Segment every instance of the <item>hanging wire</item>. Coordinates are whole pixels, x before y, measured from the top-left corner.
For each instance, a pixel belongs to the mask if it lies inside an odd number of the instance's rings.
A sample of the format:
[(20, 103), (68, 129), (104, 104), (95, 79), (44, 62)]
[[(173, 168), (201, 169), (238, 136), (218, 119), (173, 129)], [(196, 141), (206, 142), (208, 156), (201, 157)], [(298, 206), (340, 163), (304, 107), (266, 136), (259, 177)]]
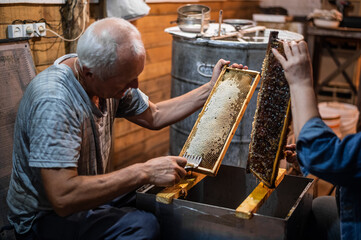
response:
[(85, 30), (86, 20), (86, 5), (89, 3), (85, 0), (83, 2), (82, 16), (83, 18), (83, 25), (81, 33), (75, 38), (73, 39), (69, 39), (65, 38), (54, 31), (50, 29), (47, 29), (47, 31), (49, 31), (56, 35), (58, 37), (65, 41), (70, 42), (76, 41), (77, 40), (81, 37)]

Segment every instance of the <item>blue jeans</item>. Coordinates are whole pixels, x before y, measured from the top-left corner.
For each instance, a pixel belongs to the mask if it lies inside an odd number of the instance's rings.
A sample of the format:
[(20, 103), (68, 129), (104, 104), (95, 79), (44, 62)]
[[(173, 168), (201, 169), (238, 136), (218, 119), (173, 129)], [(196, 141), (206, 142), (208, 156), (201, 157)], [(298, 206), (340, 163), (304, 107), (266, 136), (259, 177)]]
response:
[(144, 211), (138, 210), (132, 206), (135, 198), (135, 194), (131, 193), (116, 199), (110, 203), (88, 211), (84, 211), (65, 217), (60, 217), (53, 212), (36, 220), (30, 232), (24, 235), (17, 235), (17, 239), (25, 240), (36, 239), (40, 240), (44, 239), (48, 240), (53, 239), (65, 240), (72, 239), (97, 240), (98, 239), (110, 240), (117, 239), (115, 240), (155, 239), (159, 239), (159, 224), (156, 218), (153, 214)]
[(321, 196), (313, 200), (312, 207), (312, 213), (306, 227), (306, 231), (304, 239), (317, 240), (340, 240), (341, 236), (340, 229), (340, 222), (336, 200), (336, 198), (332, 196)]

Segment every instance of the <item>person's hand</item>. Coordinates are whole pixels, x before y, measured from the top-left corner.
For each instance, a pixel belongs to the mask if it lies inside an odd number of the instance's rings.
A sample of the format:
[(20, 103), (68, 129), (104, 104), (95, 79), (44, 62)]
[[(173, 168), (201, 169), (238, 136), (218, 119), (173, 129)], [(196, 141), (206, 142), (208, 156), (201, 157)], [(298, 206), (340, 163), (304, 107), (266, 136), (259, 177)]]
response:
[(175, 156), (167, 156), (163, 157), (160, 157), (149, 160), (145, 163), (145, 170), (148, 175), (149, 179), (149, 183), (158, 186), (164, 186), (162, 187), (172, 186), (180, 181), (187, 173), (184, 168), (187, 162), (186, 158)]
[[(217, 80), (224, 66), (225, 65), (229, 65), (230, 63), (231, 62), (223, 59), (220, 59), (215, 66), (213, 70), (212, 79), (211, 77), (210, 85), (212, 89)], [(234, 63), (230, 66), (233, 68), (246, 69), (248, 69), (248, 67), (241, 64)]]
[(295, 175), (302, 175), (302, 170), (301, 172), (300, 166), (297, 160), (296, 145), (294, 144), (288, 144), (290, 145), (286, 145), (284, 153), (285, 158), (288, 164), (287, 170), (288, 168), (288, 174)]
[(297, 163), (297, 162), (296, 145), (294, 144), (288, 144), (290, 145), (286, 145), (284, 153), (286, 161), (290, 163)]
[(285, 76), (290, 86), (293, 85), (304, 85), (311, 86), (313, 85), (312, 80), (312, 70), (310, 58), (306, 42), (302, 41), (298, 43), (292, 41), (291, 43), (283, 42), (285, 57), (282, 56), (276, 49), (272, 49), (273, 53), (277, 59), (281, 64), (284, 70)]

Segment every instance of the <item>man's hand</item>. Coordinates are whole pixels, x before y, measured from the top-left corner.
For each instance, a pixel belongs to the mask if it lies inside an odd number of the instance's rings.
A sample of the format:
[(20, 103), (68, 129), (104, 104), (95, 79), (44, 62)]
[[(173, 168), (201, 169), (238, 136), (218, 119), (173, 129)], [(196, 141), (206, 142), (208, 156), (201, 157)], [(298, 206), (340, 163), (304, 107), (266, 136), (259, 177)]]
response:
[[(230, 64), (230, 61), (224, 60), (225, 59), (220, 59), (215, 66), (213, 70), (212, 78), (211, 79), (210, 83), (211, 89), (212, 89), (218, 78), (224, 66)], [(249, 68), (240, 64), (235, 63), (231, 65), (232, 68), (247, 69)]]
[(307, 48), (307, 44), (303, 41), (297, 43), (293, 40), (291, 43), (283, 42), (284, 50), (286, 58), (281, 55), (276, 49), (272, 49), (273, 53), (277, 59), (281, 64), (284, 70), (285, 76), (290, 86), (291, 85), (301, 85), (312, 86), (312, 70), (310, 58)]
[(149, 183), (153, 184), (157, 186), (172, 186), (180, 181), (186, 174), (186, 172), (184, 168), (187, 162), (186, 158), (175, 156), (166, 156), (162, 157), (156, 158), (149, 160), (144, 164), (146, 173), (149, 177)]

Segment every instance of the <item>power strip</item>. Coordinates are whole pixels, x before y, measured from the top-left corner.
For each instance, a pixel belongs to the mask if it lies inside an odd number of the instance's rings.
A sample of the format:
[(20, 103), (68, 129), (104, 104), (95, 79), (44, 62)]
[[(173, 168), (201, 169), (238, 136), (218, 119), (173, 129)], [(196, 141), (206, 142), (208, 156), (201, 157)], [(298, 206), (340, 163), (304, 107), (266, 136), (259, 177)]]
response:
[(40, 23), (18, 24), (16, 25), (8, 25), (8, 38), (10, 39), (14, 38), (27, 37), (41, 37), (46, 36), (46, 27), (45, 23), (42, 22)]

